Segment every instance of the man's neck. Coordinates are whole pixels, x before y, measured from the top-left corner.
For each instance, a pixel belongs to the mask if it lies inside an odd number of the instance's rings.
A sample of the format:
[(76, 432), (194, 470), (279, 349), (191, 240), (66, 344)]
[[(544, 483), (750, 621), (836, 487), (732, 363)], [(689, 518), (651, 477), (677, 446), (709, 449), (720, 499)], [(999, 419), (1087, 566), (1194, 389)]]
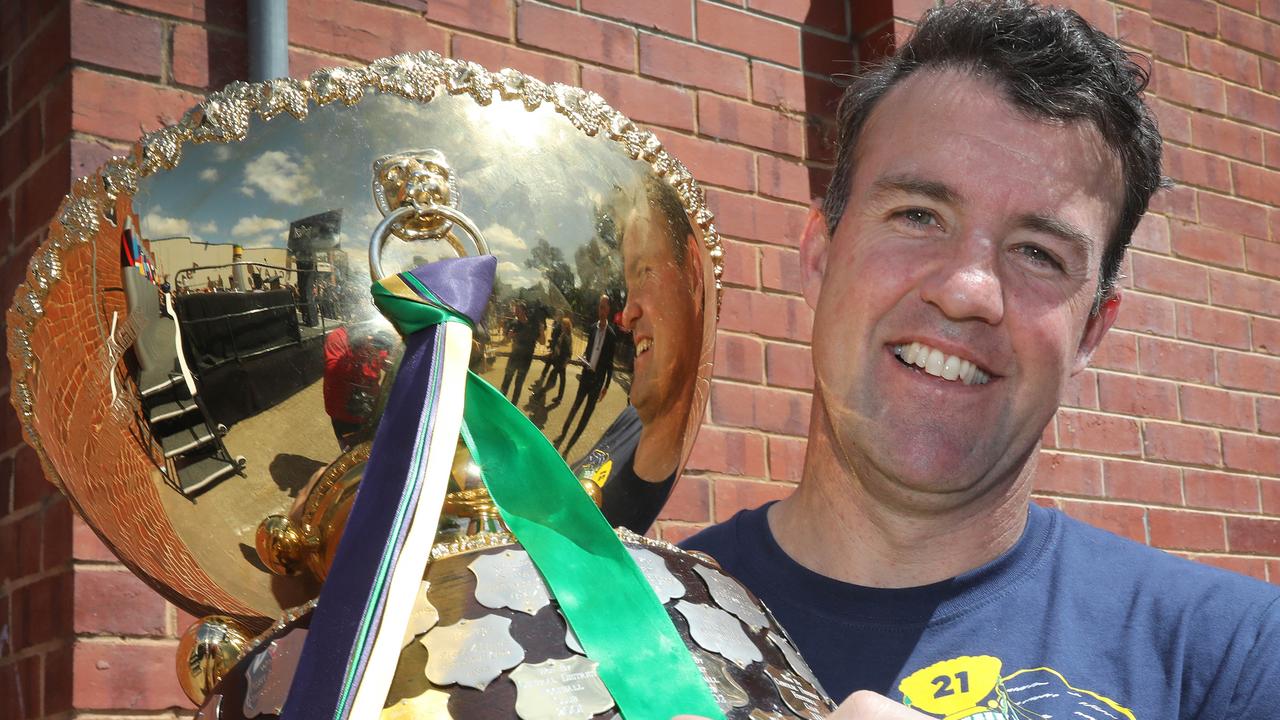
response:
[(1014, 546), (1025, 528), (1034, 460), (1026, 464), (1016, 479), (972, 498), (970, 502), (954, 508), (914, 510), (877, 499), (835, 449), (820, 410), (815, 409), (802, 482), (795, 493), (772, 507), (768, 517), (771, 530), (782, 549), (801, 565), (836, 580), (871, 587), (913, 587), (946, 580), (990, 562)]

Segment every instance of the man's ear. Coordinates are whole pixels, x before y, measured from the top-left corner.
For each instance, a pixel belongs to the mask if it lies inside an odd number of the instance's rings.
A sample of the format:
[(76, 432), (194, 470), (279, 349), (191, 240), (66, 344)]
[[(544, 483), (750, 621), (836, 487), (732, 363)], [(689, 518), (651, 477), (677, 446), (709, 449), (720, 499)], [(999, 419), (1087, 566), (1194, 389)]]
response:
[(820, 208), (820, 200), (815, 200), (810, 207), (800, 242), (800, 266), (802, 278), (802, 291), (807, 303), (811, 308), (816, 309), (826, 265), (830, 241), (826, 219)]
[(1092, 314), (1087, 321), (1072, 369), (1072, 375), (1077, 374), (1087, 367), (1094, 353), (1105, 335), (1115, 322), (1120, 308), (1123, 293), (1117, 288), (1111, 292), (1098, 308), (1097, 312)]

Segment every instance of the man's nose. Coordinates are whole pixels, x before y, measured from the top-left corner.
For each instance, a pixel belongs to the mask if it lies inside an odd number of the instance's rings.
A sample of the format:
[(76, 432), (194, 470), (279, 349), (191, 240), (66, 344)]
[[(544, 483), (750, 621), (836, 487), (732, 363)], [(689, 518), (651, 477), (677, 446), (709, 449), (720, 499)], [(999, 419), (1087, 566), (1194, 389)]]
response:
[(633, 324), (640, 314), (638, 304), (629, 299), (624, 306), (621, 320), (623, 328), (629, 332), (633, 329)]
[(950, 252), (941, 257), (927, 277), (921, 290), (922, 299), (935, 306), (948, 318), (955, 321), (980, 320), (990, 324), (998, 324), (1003, 318), (1003, 285), (998, 267), (998, 242), (975, 236), (960, 240), (950, 247)]

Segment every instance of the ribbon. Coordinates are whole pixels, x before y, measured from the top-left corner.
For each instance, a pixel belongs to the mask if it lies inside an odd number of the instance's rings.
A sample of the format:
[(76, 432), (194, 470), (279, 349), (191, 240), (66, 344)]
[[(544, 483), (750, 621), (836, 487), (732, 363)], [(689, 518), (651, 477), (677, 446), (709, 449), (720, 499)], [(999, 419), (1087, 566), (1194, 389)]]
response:
[[(598, 673), (626, 720), (665, 720), (683, 713), (720, 719), (724, 717), (667, 612), (626, 549), (553, 446), (531, 422), (495, 388), (470, 370), (466, 371), (461, 433), (504, 520), (539, 570), (588, 656), (598, 663)], [(398, 541), (417, 498), (415, 531), (428, 520), (427, 495), (414, 472), (374, 473), (383, 455), (411, 455), (409, 467), (431, 463), (421, 456), (423, 418), (433, 418), (437, 429), (444, 411), (431, 395), (445, 391), (434, 363), (405, 367), (428, 344), (437, 344), (440, 328), (472, 323), (484, 306), (461, 312), (449, 301), (458, 296), (475, 298), (475, 288), (482, 285), (486, 301), (496, 263), (491, 256), (442, 261), (373, 284), (375, 304), (406, 337), (406, 354), (389, 403), (376, 435), (369, 462), (328, 581), (324, 587), (285, 710), (285, 718), (364, 718), (369, 697), (385, 697), (391, 672), (375, 668), (369, 656), (379, 637), (394, 638), (397, 649), (409, 616), (402, 599), (388, 589), (387, 568), (396, 565), (396, 554), (408, 554), (408, 544)], [(424, 273), (425, 268), (486, 259), (487, 278), (480, 283), (466, 273)], [(376, 555), (378, 570), (351, 568), (352, 576), (338, 570), (349, 545), (366, 548), (358, 555), (367, 563)], [(342, 608), (328, 608), (330, 587), (340, 583), (346, 589), (332, 593)], [(343, 622), (323, 624), (325, 611), (345, 616)], [(325, 694), (327, 702), (295, 701), (295, 694), (308, 698)], [(404, 426), (418, 426), (414, 441), (405, 440)], [(405, 423), (401, 403), (418, 422)], [(314, 672), (327, 656), (328, 672)], [(322, 638), (337, 631), (343, 635), (331, 641)], [(438, 507), (429, 529), (434, 536)], [(411, 377), (424, 372), (437, 380)], [(414, 564), (401, 562), (408, 574)], [(404, 590), (410, 602), (417, 593)], [(401, 393), (416, 395), (411, 403)]]

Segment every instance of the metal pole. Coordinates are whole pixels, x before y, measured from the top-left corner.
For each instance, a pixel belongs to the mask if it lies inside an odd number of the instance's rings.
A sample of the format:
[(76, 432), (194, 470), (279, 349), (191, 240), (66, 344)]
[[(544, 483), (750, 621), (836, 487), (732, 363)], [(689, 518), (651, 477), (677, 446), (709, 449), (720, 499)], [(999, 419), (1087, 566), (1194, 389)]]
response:
[(288, 55), (288, 0), (249, 0), (247, 23), (249, 54), (249, 80), (254, 82), (289, 76)]

